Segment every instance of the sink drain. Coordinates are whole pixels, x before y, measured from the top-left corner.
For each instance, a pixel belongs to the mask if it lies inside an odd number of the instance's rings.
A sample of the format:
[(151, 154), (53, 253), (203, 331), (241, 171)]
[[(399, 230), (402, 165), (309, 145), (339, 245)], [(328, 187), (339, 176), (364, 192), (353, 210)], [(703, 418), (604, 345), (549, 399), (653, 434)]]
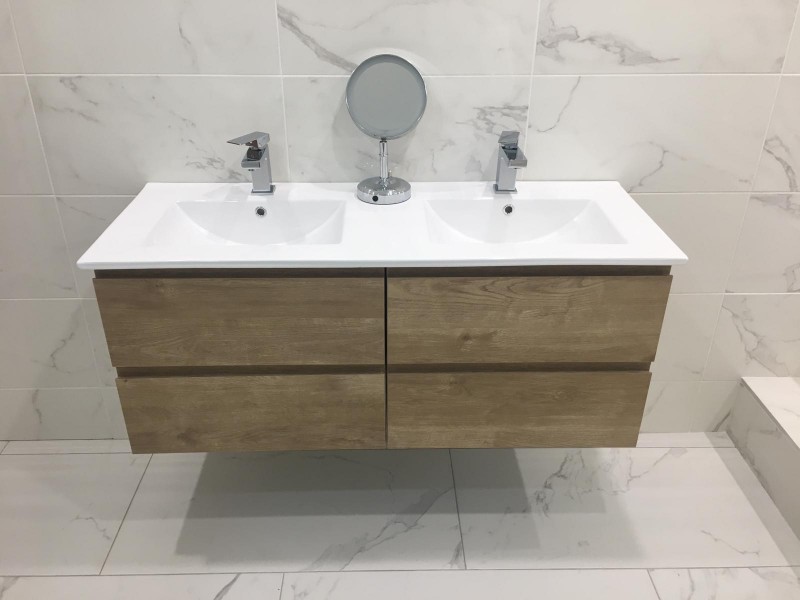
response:
[(266, 215), (266, 210), (264, 207), (260, 206), (255, 209), (255, 214), (260, 217), (262, 217)]
[(510, 215), (513, 213), (514, 209), (513, 205), (508, 204), (503, 207), (503, 211), (506, 215)]

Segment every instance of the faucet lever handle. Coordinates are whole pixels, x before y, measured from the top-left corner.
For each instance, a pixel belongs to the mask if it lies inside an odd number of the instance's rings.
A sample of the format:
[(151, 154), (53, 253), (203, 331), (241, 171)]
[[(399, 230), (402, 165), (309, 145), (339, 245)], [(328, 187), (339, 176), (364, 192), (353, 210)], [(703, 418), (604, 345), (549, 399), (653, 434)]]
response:
[(262, 150), (266, 148), (270, 140), (270, 135), (267, 133), (257, 131), (229, 140), (228, 143), (238, 145), (245, 145), (256, 150)]
[(518, 147), (520, 132), (518, 131), (502, 131), (499, 137), (498, 142), (501, 146), (513, 148)]

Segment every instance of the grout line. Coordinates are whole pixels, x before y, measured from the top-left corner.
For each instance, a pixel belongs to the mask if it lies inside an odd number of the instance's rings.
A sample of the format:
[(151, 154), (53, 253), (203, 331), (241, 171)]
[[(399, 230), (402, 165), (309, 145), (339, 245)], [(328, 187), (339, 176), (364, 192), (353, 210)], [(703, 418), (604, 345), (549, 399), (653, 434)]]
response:
[(279, 596), (278, 600), (282, 600), (284, 588), (285, 578), (286, 573), (284, 572), (281, 577), (280, 589)]
[(533, 44), (529, 77), (529, 85), (525, 125), (525, 128), (523, 133), (525, 142), (523, 147), (526, 155), (530, 161), (531, 154), (529, 146), (529, 138), (528, 133), (529, 131), (532, 105), (532, 98), (534, 75), (540, 23), (541, 0), (536, 3), (536, 25), (533, 38)]
[(452, 480), (453, 484), (454, 497), (456, 508), (461, 544), (461, 548), (464, 565), (464, 570), (468, 570), (467, 559), (462, 526), (461, 522), (459, 505), (458, 500), (458, 495), (456, 487), (456, 482), (454, 473), (454, 469), (452, 457), (452, 449), (448, 449), (448, 454), (450, 463)]
[(287, 181), (292, 182), (289, 152), (289, 133), (286, 106), (286, 97), (283, 70), (281, 45), (280, 18), (278, 14), (278, 2), (276, 1), (274, 5), (276, 24), (276, 40), (280, 78), (281, 92), (281, 103), (283, 120), (284, 136), (284, 144)]
[[(750, 211), (750, 207), (754, 194), (751, 192), (742, 215), (738, 230), (736, 243), (728, 267), (728, 271), (724, 287), (724, 293), (733, 295), (737, 293), (729, 292), (728, 291), (729, 286), (734, 274), (734, 269), (736, 260), (739, 255), (740, 246), (747, 217)], [(759, 169), (760, 167), (760, 158), (759, 160)], [(762, 147), (762, 155), (763, 153), (763, 145)], [(754, 178), (754, 185), (755, 183), (755, 176)]]
[(661, 597), (657, 587), (653, 579), (652, 574), (650, 569), (646, 569), (646, 572), (648, 577), (650, 581), (656, 596), (659, 600), (661, 600)]
[(787, 44), (784, 53), (783, 60), (780, 73), (784, 76), (785, 72), (786, 64), (789, 52), (792, 46), (792, 42), (795, 34), (798, 30), (798, 23), (800, 20), (800, 6), (799, 4), (796, 10), (794, 20), (792, 26), (790, 30)]
[(778, 81), (772, 103), (768, 121), (762, 141), (760, 152), (753, 172), (752, 181), (750, 188), (751, 195), (756, 192), (756, 186), (759, 172), (765, 153), (764, 149), (771, 130), (778, 98), (782, 86), (783, 76), (778, 74)]
[[(295, 74), (274, 74), (254, 73), (246, 74), (212, 73), (103, 73), (29, 73), (28, 77), (41, 78), (117, 77), (134, 78), (153, 78), (164, 77), (187, 78), (289, 78), (310, 79), (332, 78), (347, 79), (349, 74), (317, 74), (313, 73)], [(577, 77), (594, 78), (679, 78), (728, 77), (732, 78), (751, 77), (763, 78), (772, 77), (800, 77), (800, 73), (762, 72), (700, 72), (656, 73), (634, 72), (629, 73), (579, 72), (570, 73), (540, 73), (536, 77), (551, 78), (573, 78)], [(487, 79), (516, 78), (521, 79), (529, 76), (524, 73), (449, 73), (421, 73), (424, 79), (461, 78), (480, 78)], [(9, 77), (20, 76), (20, 73), (2, 73), (0, 77)]]
[(120, 524), (110, 546), (107, 554), (97, 575), (102, 575), (106, 565), (120, 532), (125, 524), (125, 520), (136, 496), (154, 455), (151, 454), (143, 471), (139, 481), (131, 497), (131, 499), (120, 522)]

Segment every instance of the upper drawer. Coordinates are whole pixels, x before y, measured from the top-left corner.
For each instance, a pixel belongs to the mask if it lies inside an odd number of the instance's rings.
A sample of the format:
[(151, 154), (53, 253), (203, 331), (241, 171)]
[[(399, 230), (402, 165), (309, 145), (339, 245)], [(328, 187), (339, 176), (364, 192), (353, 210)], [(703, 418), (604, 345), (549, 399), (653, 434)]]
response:
[(405, 277), (393, 277), (390, 272), (387, 291), (388, 329), (388, 360), (390, 364), (463, 363), (652, 362), (655, 354), (671, 281), (670, 275), (635, 276)]
[(283, 278), (95, 278), (95, 288), (112, 362), (116, 367), (242, 365), (353, 365), (384, 364), (384, 279), (380, 277), (287, 277)]

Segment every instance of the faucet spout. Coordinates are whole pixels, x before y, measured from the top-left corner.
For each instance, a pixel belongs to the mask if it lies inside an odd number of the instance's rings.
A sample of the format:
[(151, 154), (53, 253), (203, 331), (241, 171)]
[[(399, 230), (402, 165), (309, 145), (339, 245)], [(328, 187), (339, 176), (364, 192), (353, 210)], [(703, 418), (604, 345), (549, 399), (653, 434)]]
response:
[(274, 194), (275, 187), (272, 181), (271, 167), (268, 143), (270, 139), (269, 134), (257, 131), (228, 141), (228, 143), (247, 146), (247, 151), (240, 165), (252, 173), (253, 183), (252, 194)]
[(498, 141), (499, 145), (496, 178), (494, 188), (495, 192), (502, 193), (511, 193), (516, 192), (516, 180), (517, 170), (526, 167), (528, 162), (526, 157), (523, 152), (518, 146), (520, 132), (514, 131), (503, 131), (500, 136)]

